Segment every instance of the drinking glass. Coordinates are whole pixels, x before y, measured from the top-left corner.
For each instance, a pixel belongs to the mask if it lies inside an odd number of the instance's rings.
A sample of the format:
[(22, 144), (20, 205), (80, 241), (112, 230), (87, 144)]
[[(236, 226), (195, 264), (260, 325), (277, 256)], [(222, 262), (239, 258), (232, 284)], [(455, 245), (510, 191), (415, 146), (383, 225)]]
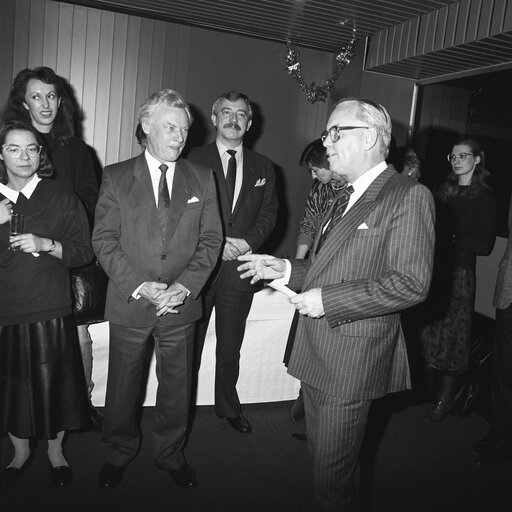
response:
[[(14, 236), (18, 235), (23, 234), (24, 215), (19, 213), (12, 213), (10, 221), (10, 236)], [(13, 251), (19, 250), (19, 248), (10, 246), (9, 249)]]

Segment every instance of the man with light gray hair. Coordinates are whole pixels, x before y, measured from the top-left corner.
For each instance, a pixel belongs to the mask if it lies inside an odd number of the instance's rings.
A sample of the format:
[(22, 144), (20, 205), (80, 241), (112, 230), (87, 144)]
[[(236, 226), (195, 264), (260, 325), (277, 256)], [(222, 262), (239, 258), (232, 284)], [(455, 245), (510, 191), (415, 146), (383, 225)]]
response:
[(337, 196), (317, 233), (309, 260), (288, 261), (265, 255), (243, 255), (237, 259), (248, 262), (239, 266), (243, 278), (256, 282), (262, 279), (279, 279), (301, 293), (289, 299), (301, 315), (287, 371), (301, 381), (305, 406), (308, 445), (313, 457), (313, 472), (316, 498), (319, 509), (325, 512), (350, 512), (359, 510), (359, 455), (372, 400), (411, 387), (405, 342), (400, 323), (400, 311), (426, 299), (431, 277), (434, 242), (434, 206), (432, 196), (424, 186), (399, 174), (385, 162), (391, 137), (391, 120), (385, 108), (370, 101), (349, 98), (336, 105), (321, 136), (332, 172), (348, 182), (347, 189)]
[(103, 488), (113, 488), (121, 482), (126, 467), (139, 450), (140, 436), (136, 418), (148, 357), (154, 345), (158, 383), (153, 431), (156, 466), (169, 472), (173, 480), (182, 487), (191, 487), (197, 484), (196, 475), (186, 462), (183, 454), (190, 403), (191, 376), (195, 323), (202, 315), (200, 293), (217, 260), (222, 242), (222, 231), (213, 176), (206, 168), (191, 164), (180, 158), (192, 119), (188, 105), (176, 91), (167, 89), (151, 95), (139, 110), (139, 121), (145, 136), (145, 149), (138, 157), (105, 167), (96, 214), (92, 242), (99, 261), (109, 277), (105, 317), (110, 323), (109, 365), (102, 441), (107, 450), (107, 461), (99, 474), (99, 485)]

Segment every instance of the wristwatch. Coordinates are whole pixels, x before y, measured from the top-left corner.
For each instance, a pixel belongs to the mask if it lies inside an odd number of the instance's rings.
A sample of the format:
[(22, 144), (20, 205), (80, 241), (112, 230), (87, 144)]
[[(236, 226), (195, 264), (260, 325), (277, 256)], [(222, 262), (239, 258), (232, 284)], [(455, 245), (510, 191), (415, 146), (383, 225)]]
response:
[(54, 240), (52, 238), (51, 240), (51, 244), (47, 251), (49, 253), (50, 253), (56, 250), (56, 245)]

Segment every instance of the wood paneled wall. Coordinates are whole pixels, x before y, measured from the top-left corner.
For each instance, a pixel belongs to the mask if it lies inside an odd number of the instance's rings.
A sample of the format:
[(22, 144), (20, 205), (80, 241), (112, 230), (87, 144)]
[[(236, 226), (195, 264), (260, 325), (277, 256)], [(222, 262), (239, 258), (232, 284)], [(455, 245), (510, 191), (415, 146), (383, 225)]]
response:
[[(302, 149), (324, 129), (329, 107), (325, 103), (309, 104), (295, 82), (288, 76), (284, 68), (285, 45), (256, 39), (45, 0), (3, 0), (0, 21), (0, 60), (2, 67), (0, 78), (0, 104), (5, 103), (14, 75), (23, 68), (47, 65), (69, 80), (84, 111), (84, 134), (86, 142), (95, 149), (102, 164), (107, 164), (128, 158), (140, 151), (134, 137), (137, 107), (153, 92), (165, 87), (175, 88), (183, 94), (192, 107), (196, 118), (192, 143), (202, 144), (215, 138), (210, 119), (211, 104), (224, 90), (237, 89), (247, 93), (257, 108), (252, 137), (253, 147), (273, 160), (278, 170), (281, 202), (280, 228), (278, 232), (277, 252), (293, 254), (298, 223), (311, 182), (306, 173), (299, 169), (298, 162)], [(303, 72), (306, 80), (320, 82), (329, 77), (333, 61), (331, 53), (302, 49)]]

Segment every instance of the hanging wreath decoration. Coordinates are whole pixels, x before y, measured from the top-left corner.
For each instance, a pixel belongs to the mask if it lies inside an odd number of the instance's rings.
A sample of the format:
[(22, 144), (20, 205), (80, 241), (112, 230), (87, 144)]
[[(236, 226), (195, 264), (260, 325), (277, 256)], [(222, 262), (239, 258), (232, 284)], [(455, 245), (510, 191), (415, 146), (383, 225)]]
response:
[(322, 84), (317, 84), (313, 81), (309, 86), (302, 76), (300, 58), (300, 49), (298, 44), (292, 42), (288, 37), (286, 43), (288, 51), (286, 57), (286, 68), (288, 72), (295, 80), (301, 89), (305, 92), (307, 100), (313, 103), (320, 101), (325, 102), (329, 93), (333, 87), (342, 71), (350, 62), (350, 60), (353, 55), (352, 49), (356, 39), (355, 30), (354, 28), (352, 36), (347, 46), (342, 47), (341, 51), (335, 56), (336, 65), (329, 78)]

